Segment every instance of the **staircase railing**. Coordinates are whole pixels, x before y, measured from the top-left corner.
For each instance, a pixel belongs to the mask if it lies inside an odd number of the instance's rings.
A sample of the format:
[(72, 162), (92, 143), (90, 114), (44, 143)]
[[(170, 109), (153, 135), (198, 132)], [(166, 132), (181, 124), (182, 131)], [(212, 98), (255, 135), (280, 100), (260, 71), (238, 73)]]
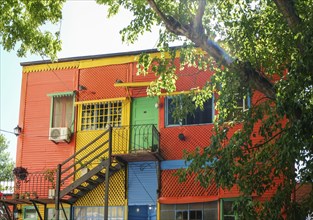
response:
[[(59, 163), (57, 171), (56, 188), (56, 196), (58, 196), (62, 187), (60, 186), (65, 187), (72, 180), (81, 176), (81, 172), (83, 168), (87, 167), (91, 167), (99, 163), (99, 158), (105, 159), (105, 157), (108, 157), (109, 150), (109, 135), (112, 131), (112, 127), (110, 127), (102, 133), (96, 138), (85, 146), (76, 152), (70, 157), (60, 164)], [(107, 147), (103, 146), (107, 145)]]

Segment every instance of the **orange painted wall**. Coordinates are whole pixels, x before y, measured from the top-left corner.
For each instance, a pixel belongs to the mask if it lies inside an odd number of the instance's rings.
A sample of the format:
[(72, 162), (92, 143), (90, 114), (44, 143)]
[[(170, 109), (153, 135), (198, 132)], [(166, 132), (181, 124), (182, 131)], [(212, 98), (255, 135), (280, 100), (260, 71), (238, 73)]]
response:
[(114, 84), (117, 80), (121, 80), (124, 82), (128, 82), (129, 78), (130, 70), (130, 64), (122, 64), (118, 65), (114, 65), (97, 67), (82, 69), (80, 70), (78, 84), (84, 86), (88, 89), (80, 92), (78, 98), (79, 101), (93, 100), (115, 98), (122, 97), (126, 97), (127, 95), (125, 88), (115, 88)]
[[(135, 82), (150, 81), (156, 78), (152, 73), (145, 77), (136, 75), (136, 63), (125, 64), (105, 66), (82, 69), (73, 69), (26, 73), (23, 74), (20, 115), (20, 125), (26, 135), (21, 135), (18, 139), (17, 164), (28, 168), (30, 172), (35, 171), (41, 171), (45, 168), (52, 167), (64, 160), (74, 153), (76, 137), (73, 137), (70, 144), (64, 143), (55, 144), (48, 140), (50, 119), (50, 98), (46, 94), (58, 92), (66, 92), (76, 90), (79, 84), (85, 86), (88, 90), (80, 91), (77, 98), (78, 101), (105, 99), (122, 97), (126, 97), (129, 95), (124, 87), (114, 87), (115, 80), (121, 80), (124, 82)], [(210, 138), (212, 135), (213, 124), (185, 126), (165, 127), (164, 97), (160, 97), (159, 118), (159, 125), (161, 153), (164, 159), (169, 160), (177, 160), (182, 159), (183, 154), (183, 150), (192, 151), (197, 147), (203, 148), (210, 145)], [(161, 178), (162, 190), (161, 195), (164, 197), (179, 197), (208, 196), (208, 192), (204, 190), (200, 190), (199, 186), (188, 188), (178, 185), (178, 181), (170, 175), (172, 171), (162, 171)], [(177, 81), (177, 91), (189, 90), (198, 86), (202, 87), (214, 73), (209, 71), (205, 72), (197, 72), (199, 71), (191, 66), (182, 71), (176, 70), (179, 77)], [(130, 96), (135, 97), (146, 96), (146, 87), (141, 87), (130, 90)], [(238, 195), (238, 191), (235, 187), (233, 190), (221, 192), (220, 197), (232, 197)], [(183, 141), (179, 140), (178, 135), (182, 132), (187, 139)], [(252, 101), (254, 103), (260, 98), (259, 94), (254, 97)], [(186, 190), (183, 194), (179, 194), (179, 189)], [(260, 141), (259, 137), (253, 139), (254, 142)], [(195, 189), (197, 189), (197, 195), (193, 194)], [(258, 128), (256, 125), (256, 132)]]
[(31, 172), (42, 171), (47, 168), (54, 168), (58, 164), (73, 154), (75, 143), (74, 144), (75, 137), (73, 137), (71, 143), (62, 143), (56, 144), (48, 140), (50, 123), (50, 110), (51, 98), (46, 95), (50, 93), (75, 91), (76, 87), (75, 76), (79, 71), (76, 69), (69, 69), (65, 70), (60, 70), (37, 72), (23, 73), (21, 97), (20, 120), (19, 126), (22, 127), (22, 133), (19, 138), (18, 142), (17, 157), (17, 165), (25, 167)]
[(163, 170), (161, 173), (161, 191), (160, 195), (159, 202), (165, 204), (172, 204), (187, 203), (202, 202), (213, 201), (218, 199), (218, 190), (217, 186), (213, 183), (206, 188), (202, 187), (198, 181), (194, 181), (195, 175), (191, 176), (192, 177), (187, 178), (186, 182), (180, 183), (178, 177), (174, 175), (178, 170)]

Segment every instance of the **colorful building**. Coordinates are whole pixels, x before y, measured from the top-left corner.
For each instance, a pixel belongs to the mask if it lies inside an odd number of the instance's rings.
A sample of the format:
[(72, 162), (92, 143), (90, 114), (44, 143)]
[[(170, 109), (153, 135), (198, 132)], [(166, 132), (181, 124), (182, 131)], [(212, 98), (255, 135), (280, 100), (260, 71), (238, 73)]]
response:
[[(12, 199), (2, 199), (0, 204), (9, 219), (88, 219), (92, 220), (103, 219), (107, 215), (109, 219), (126, 219), (130, 220), (149, 219), (161, 220), (184, 219), (196, 220), (213, 219), (218, 220), (237, 219), (231, 208), (233, 200), (240, 195), (236, 187), (229, 191), (223, 191), (213, 183), (205, 189), (191, 177), (181, 184), (175, 174), (178, 169), (188, 166), (183, 159), (183, 150), (191, 151), (209, 146), (215, 112), (213, 98), (205, 102), (203, 110), (197, 109), (194, 115), (190, 115), (178, 121), (172, 115), (173, 99), (193, 88), (204, 86), (214, 72), (200, 71), (192, 67), (187, 67), (181, 71), (177, 68), (177, 92), (162, 94), (158, 97), (147, 97), (146, 88), (157, 77), (152, 73), (145, 76), (137, 75), (137, 59), (143, 51), (159, 57), (157, 50), (149, 50), (132, 52), (61, 59), (54, 63), (43, 61), (22, 63), (23, 69), (19, 124), (21, 134), (18, 138), (16, 167), (27, 168), (26, 178), (20, 178), (16, 175), (14, 195)], [(246, 107), (246, 102), (242, 102), (242, 108)]]

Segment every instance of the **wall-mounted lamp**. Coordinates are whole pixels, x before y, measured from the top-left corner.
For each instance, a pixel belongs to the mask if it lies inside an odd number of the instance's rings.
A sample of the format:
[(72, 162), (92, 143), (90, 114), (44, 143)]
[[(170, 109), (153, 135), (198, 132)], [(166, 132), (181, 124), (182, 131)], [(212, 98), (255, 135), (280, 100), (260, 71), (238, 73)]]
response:
[(87, 90), (87, 87), (83, 86), (84, 85), (79, 85), (78, 87), (78, 91), (82, 91)]
[(21, 134), (22, 129), (21, 126), (20, 128), (18, 124), (14, 129), (14, 133), (17, 137), (18, 136)]
[(117, 83), (123, 83), (123, 81), (119, 79), (118, 79), (114, 82)]
[(179, 140), (184, 141), (185, 139), (185, 135), (182, 133), (178, 134), (178, 136)]

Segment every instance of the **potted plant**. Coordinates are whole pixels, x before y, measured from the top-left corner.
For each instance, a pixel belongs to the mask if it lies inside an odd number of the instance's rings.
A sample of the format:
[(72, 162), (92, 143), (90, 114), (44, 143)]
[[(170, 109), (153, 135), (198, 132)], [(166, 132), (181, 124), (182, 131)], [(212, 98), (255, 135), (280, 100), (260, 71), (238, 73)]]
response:
[(32, 193), (32, 198), (34, 199), (38, 199), (38, 195), (36, 191), (35, 191), (33, 192)]
[(26, 192), (24, 193), (25, 199), (30, 199), (30, 192)]
[(25, 199), (25, 195), (26, 194), (22, 193), (19, 195), (19, 199)]
[(44, 179), (51, 183), (51, 185), (49, 189), (48, 190), (48, 198), (53, 199), (54, 199), (55, 195), (55, 189), (56, 183), (55, 181), (56, 169), (46, 169), (44, 172)]
[(12, 197), (14, 198), (12, 199), (19, 199), (20, 195), (19, 193), (14, 193)]
[(82, 176), (89, 172), (89, 167), (88, 169), (87, 163), (85, 163), (81, 161), (79, 161), (81, 173), (81, 177)]
[(17, 180), (22, 180), (22, 181), (27, 179), (28, 173), (27, 168), (21, 167), (15, 167), (13, 170), (13, 174), (16, 176)]

